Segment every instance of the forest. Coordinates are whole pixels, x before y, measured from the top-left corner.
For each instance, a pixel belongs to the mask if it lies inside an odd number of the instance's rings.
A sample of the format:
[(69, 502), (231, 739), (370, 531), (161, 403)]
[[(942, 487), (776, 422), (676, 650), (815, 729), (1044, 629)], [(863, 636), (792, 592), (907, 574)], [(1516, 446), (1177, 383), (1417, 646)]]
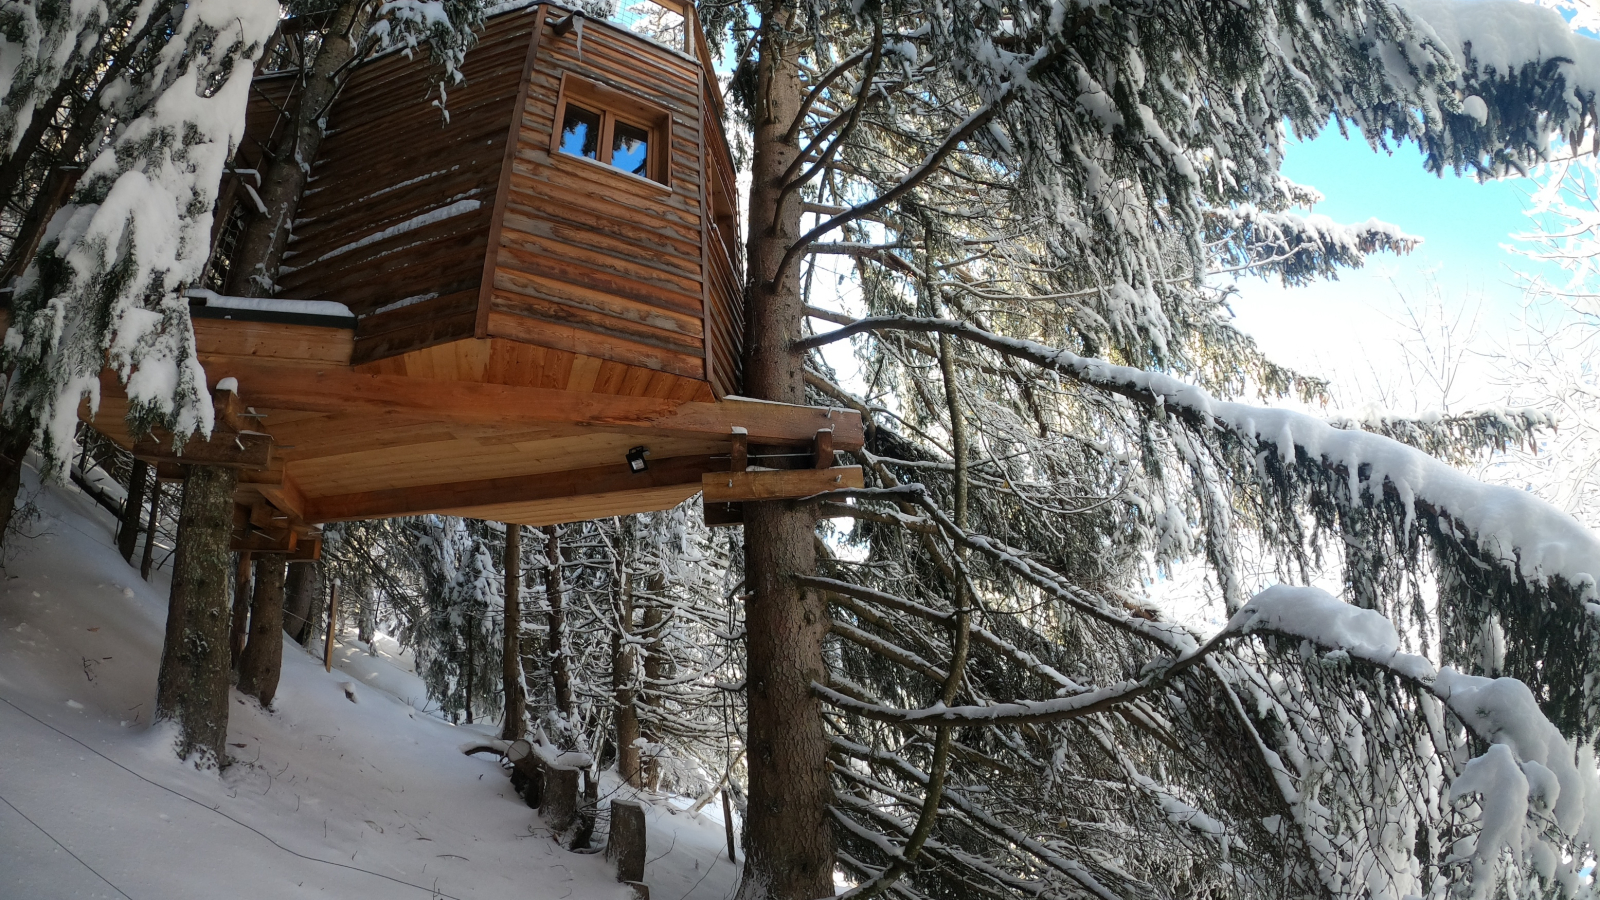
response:
[[(1600, 387), (1594, 367), (1600, 249), (1600, 12), (1586, 0), (509, 0), (0, 0), (0, 565), (27, 558), (43, 500), (27, 484), (80, 491), (116, 519), (115, 550), (149, 584), (171, 579), (151, 708), (170, 757), (214, 780), (234, 777), (240, 704), (290, 722), (298, 693), (278, 691), (286, 653), (391, 641), (413, 658), (429, 714), (503, 755), (518, 741), (581, 769), (580, 811), (559, 846), (589, 850), (604, 784), (722, 809), (741, 898), (1501, 898), (1594, 896), (1600, 840)], [(1241, 279), (1286, 291), (1414, 253), (1428, 236), (1314, 213), (1324, 196), (1281, 172), (1292, 143), (1337, 134), (1380, 154), (1414, 147), (1429, 177), (1526, 184), (1532, 216), (1523, 252), (1545, 266), (1521, 287), (1555, 318), (1503, 344), (1467, 404), (1443, 386), (1463, 364), (1451, 331), (1396, 327), (1410, 388), (1370, 392), (1265, 353), (1231, 309)]]

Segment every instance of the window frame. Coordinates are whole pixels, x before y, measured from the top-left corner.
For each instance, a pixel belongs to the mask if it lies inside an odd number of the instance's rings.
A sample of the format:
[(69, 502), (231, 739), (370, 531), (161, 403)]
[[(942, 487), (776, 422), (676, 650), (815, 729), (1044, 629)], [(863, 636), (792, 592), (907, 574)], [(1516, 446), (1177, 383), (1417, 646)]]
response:
[[(672, 191), (670, 172), (671, 112), (665, 108), (567, 72), (563, 71), (552, 126), (550, 153), (552, 160), (577, 161), (629, 179), (631, 183), (646, 185), (668, 192)], [(599, 115), (600, 123), (596, 159), (564, 152), (561, 148), (564, 121), (569, 103)], [(615, 126), (618, 121), (647, 132), (648, 138), (646, 168), (649, 175), (639, 175), (611, 164)]]

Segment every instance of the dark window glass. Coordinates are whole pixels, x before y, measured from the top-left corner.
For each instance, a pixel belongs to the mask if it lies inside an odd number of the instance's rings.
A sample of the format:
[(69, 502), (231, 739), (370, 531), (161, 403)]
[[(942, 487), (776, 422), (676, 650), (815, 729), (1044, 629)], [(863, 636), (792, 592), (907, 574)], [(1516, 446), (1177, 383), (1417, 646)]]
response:
[(619, 121), (614, 121), (611, 164), (630, 173), (644, 177), (649, 177), (648, 164), (648, 131)]
[(598, 160), (598, 152), (600, 129), (600, 114), (569, 104), (566, 107), (563, 121), (560, 148), (562, 152)]

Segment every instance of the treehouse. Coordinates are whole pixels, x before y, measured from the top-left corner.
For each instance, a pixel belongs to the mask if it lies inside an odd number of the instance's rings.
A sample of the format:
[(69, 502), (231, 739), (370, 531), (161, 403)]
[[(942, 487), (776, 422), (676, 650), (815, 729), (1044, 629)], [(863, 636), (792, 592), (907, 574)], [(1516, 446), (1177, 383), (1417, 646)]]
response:
[[(744, 319), (734, 169), (722, 127), (722, 102), (693, 7), (642, 2), (607, 21), (544, 4), (493, 16), (462, 66), (465, 82), (449, 88), (446, 120), (426, 55), (390, 54), (357, 68), (332, 106), (273, 299), (255, 301), (196, 291), (191, 304), (198, 355), (219, 404), (219, 434), (175, 450), (166, 435), (133, 442), (123, 422), (125, 395), (108, 373), (95, 426), (173, 478), (175, 463), (229, 465), (241, 469), (234, 548), (306, 552), (322, 522), (434, 513), (540, 525), (669, 508), (711, 484), (724, 519), (744, 500), (798, 497), (860, 482), (860, 469), (833, 466), (833, 451), (862, 445), (858, 413), (740, 399)], [(258, 76), (236, 173), (225, 186), (221, 209), (261, 207), (254, 179), (266, 155), (280, 151), (299, 79), (292, 71)], [(787, 471), (745, 470), (749, 446), (775, 447)]]

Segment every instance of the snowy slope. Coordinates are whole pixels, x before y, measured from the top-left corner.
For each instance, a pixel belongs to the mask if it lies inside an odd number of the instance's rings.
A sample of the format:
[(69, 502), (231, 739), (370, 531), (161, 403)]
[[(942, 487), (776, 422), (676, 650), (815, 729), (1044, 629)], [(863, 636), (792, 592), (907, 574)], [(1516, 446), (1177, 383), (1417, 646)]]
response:
[[(608, 898), (629, 897), (602, 856), (568, 853), (553, 842), (492, 758), (463, 756), (458, 747), (480, 734), (428, 716), (421, 682), (402, 664), (343, 645), (334, 672), (288, 641), (275, 713), (236, 695), (228, 740), (238, 763), (221, 775), (187, 767), (172, 757), (170, 732), (150, 726), (167, 591), (165, 578), (146, 586), (112, 549), (112, 519), (74, 488), (39, 489), (31, 470), (23, 488), (43, 510), (30, 539), (14, 539), (0, 581), (0, 900), (61, 897), (214, 898)], [(728, 897), (738, 869), (726, 860), (723, 826), (714, 803), (695, 819), (677, 811), (686, 801), (653, 798), (646, 879), (656, 900)]]

